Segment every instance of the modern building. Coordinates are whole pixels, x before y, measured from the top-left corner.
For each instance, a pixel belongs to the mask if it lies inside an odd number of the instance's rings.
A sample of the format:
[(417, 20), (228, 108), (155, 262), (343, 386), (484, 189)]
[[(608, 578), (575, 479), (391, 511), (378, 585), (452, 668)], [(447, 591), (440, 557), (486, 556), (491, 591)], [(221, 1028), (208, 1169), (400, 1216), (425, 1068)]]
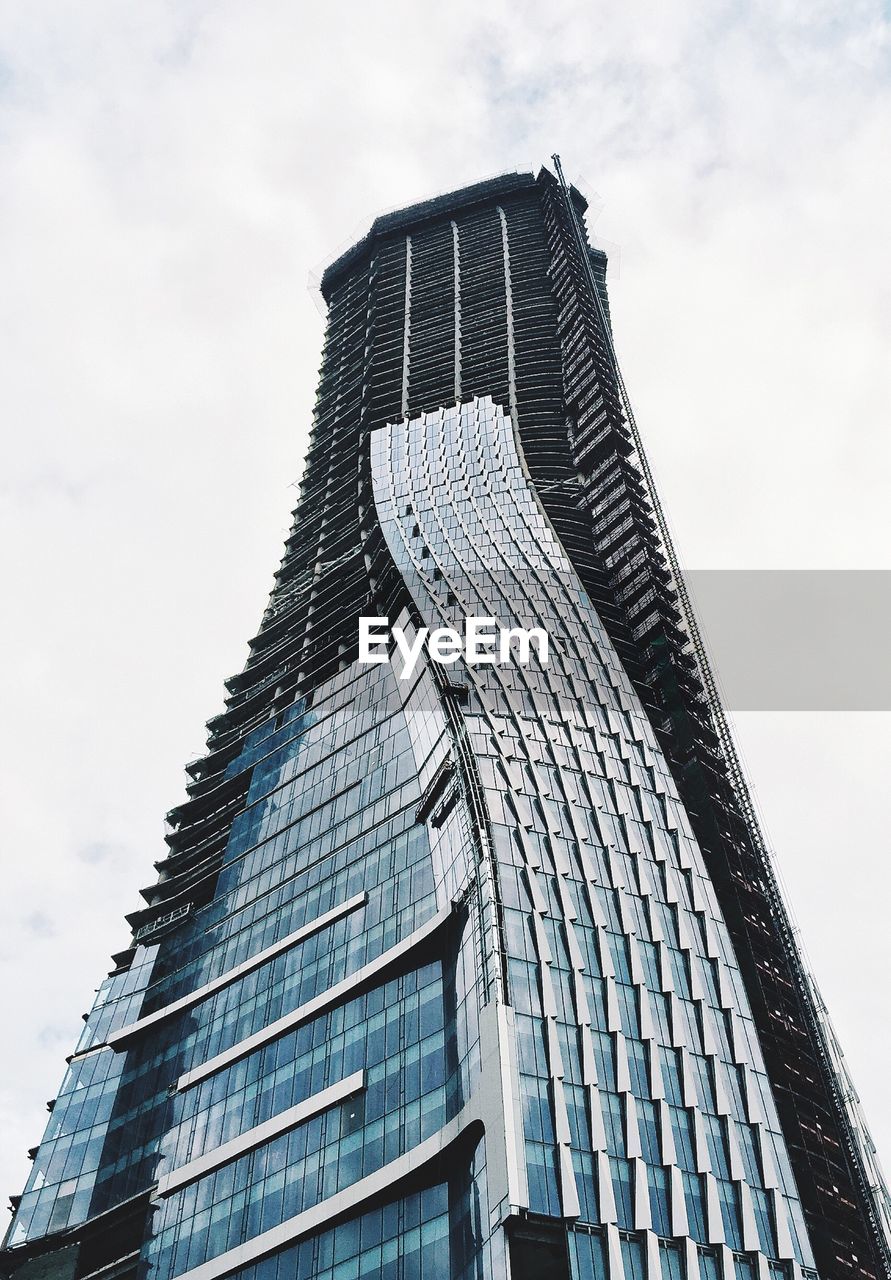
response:
[[(167, 849), (77, 1043), (5, 1243), (1, 1269), (21, 1280), (360, 1280), (872, 1280), (890, 1275), (885, 1192), (824, 1012), (801, 960), (719, 702), (614, 356), (603, 257), (585, 239), (582, 196), (566, 184), (558, 173), (509, 174), (386, 216), (323, 274), (328, 324), (313, 433), (292, 532), (245, 669), (228, 682), (227, 710), (210, 722), (207, 755), (189, 765), (188, 801), (168, 814)], [(514, 641), (504, 659), (480, 664), (424, 648), (412, 664), (392, 642), (382, 662), (360, 662), (359, 618), (384, 619), (412, 644), (432, 628), (462, 629), (468, 616), (548, 635), (548, 656)]]

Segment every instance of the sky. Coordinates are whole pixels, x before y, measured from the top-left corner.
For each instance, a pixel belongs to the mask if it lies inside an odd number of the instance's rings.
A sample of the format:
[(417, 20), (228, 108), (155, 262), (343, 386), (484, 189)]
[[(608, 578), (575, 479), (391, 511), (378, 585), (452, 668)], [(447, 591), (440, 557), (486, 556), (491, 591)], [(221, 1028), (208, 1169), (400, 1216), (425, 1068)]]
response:
[[(3, 605), (0, 755), (0, 1195), (18, 1192), (93, 992), (130, 934), (124, 922), (164, 852), (162, 815), (184, 798), (184, 764), (203, 753), (205, 721), (222, 709), (223, 679), (242, 668), (281, 554), (312, 415), (324, 320), (316, 283), (323, 267), (385, 211), (505, 170), (537, 168), (555, 151), (590, 201), (589, 230), (610, 256), (611, 304), (619, 358), (683, 563), (690, 568), (890, 568), (886, 509), (891, 391), (891, 176), (891, 13), (873, 0), (597, 2), (381, 3), (206, 0), (0, 0), (0, 599)], [(814, 973), (831, 1012), (881, 1154), (891, 1166), (891, 1134), (887, 819), (888, 713), (746, 712), (733, 716), (738, 739)]]

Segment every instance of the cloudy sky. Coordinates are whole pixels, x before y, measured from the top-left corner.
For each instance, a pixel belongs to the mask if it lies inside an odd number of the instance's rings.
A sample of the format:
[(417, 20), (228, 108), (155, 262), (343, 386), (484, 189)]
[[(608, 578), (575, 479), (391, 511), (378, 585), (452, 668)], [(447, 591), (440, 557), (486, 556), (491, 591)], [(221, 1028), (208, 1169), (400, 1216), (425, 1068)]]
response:
[[(591, 229), (609, 252), (618, 352), (685, 565), (695, 568), (888, 568), (886, 497), (891, 389), (891, 180), (891, 18), (874, 0), (539, 3), (296, 3), (292, 0), (0, 0), (0, 416), (6, 444), (0, 482), (3, 569), (0, 965), (0, 1193), (18, 1191), (93, 990), (129, 934), (123, 922), (164, 851), (162, 815), (183, 797), (183, 764), (203, 752), (204, 722), (222, 707), (222, 680), (242, 666), (280, 555), (311, 417), (323, 322), (312, 279), (377, 213), (506, 169), (536, 167), (556, 151), (591, 199)], [(888, 717), (882, 713), (743, 713), (734, 720), (800, 927), (880, 1147), (891, 1165), (887, 823)]]

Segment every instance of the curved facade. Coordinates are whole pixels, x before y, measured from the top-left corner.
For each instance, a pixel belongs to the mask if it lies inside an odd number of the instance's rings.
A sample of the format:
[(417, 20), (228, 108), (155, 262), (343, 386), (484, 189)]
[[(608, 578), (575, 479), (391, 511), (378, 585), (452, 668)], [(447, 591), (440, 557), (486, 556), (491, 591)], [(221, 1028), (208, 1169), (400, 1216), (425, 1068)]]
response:
[[(251, 657), (210, 729), (207, 755), (190, 766), (189, 801), (169, 814), (168, 849), (77, 1045), (6, 1241), (4, 1269), (27, 1280), (128, 1277), (261, 1280), (536, 1280), (836, 1280), (888, 1276), (882, 1203), (834, 1062), (696, 646), (612, 350), (604, 260), (583, 241), (581, 198), (545, 173), (506, 176), (386, 217), (324, 276), (329, 321), (314, 430), (293, 530)], [(384, 663), (358, 662), (358, 618), (384, 617), (408, 635), (485, 616), (506, 628), (544, 628), (549, 660), (515, 651), (506, 663), (434, 662), (425, 650), (409, 676), (395, 648)]]

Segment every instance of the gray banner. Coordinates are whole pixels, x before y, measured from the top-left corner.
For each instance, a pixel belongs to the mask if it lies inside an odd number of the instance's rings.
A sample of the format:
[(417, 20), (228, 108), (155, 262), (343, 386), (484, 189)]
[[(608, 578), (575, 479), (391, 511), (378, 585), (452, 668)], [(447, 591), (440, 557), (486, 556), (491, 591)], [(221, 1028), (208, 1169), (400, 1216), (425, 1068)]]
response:
[(888, 655), (891, 630), (891, 571), (871, 570), (688, 570), (686, 581), (726, 705), (731, 710), (821, 710), (868, 711), (891, 710), (891, 662)]

